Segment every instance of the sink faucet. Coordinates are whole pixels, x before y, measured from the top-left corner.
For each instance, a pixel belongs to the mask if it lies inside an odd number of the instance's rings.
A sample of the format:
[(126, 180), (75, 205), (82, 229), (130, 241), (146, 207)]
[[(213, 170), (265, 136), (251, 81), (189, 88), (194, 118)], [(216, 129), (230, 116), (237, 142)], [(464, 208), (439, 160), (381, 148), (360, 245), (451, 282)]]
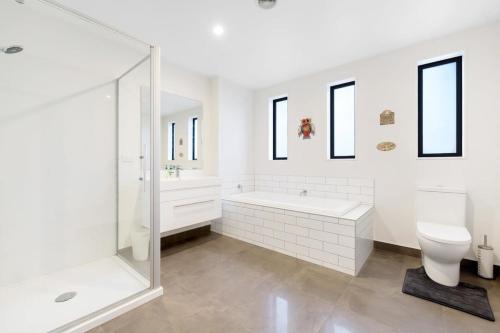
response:
[(299, 196), (307, 196), (307, 190), (303, 189), (305, 190), (302, 190), (299, 194)]
[(180, 166), (178, 164), (177, 166), (176, 164), (175, 169), (176, 178), (179, 178), (180, 176), (180, 170), (182, 170)]

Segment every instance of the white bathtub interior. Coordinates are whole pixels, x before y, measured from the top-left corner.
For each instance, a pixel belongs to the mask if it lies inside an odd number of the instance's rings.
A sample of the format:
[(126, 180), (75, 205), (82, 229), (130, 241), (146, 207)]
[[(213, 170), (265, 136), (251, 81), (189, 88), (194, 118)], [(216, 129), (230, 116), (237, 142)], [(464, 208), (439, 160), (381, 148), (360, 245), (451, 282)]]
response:
[(225, 197), (225, 200), (240, 202), (257, 205), (284, 209), (298, 211), (302, 211), (308, 213), (329, 216), (338, 217), (342, 216), (360, 204), (359, 201), (336, 199), (302, 196), (288, 194), (258, 191), (257, 191), (238, 194), (235, 194)]

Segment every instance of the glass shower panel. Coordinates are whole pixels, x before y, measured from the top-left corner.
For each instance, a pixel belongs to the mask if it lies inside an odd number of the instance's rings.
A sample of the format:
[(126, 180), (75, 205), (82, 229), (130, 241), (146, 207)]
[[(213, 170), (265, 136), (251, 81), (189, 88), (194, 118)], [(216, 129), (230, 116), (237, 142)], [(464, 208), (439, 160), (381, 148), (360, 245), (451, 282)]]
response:
[(151, 191), (150, 182), (151, 176), (150, 167), (151, 163), (150, 144), (151, 133), (150, 72), (150, 57), (148, 56), (118, 79), (118, 176), (118, 253), (120, 257), (131, 265), (146, 278), (149, 279), (150, 275), (149, 249), (150, 225), (151, 216), (150, 211), (150, 195)]
[[(0, 332), (45, 332), (70, 325), (150, 288), (151, 261), (149, 236), (150, 220), (149, 164), (151, 145), (149, 89), (150, 83), (150, 46), (75, 15), (47, 1), (27, 0), (23, 4), (13, 0), (0, 1), (0, 127), (0, 264)], [(124, 220), (129, 223), (127, 232), (122, 230)]]

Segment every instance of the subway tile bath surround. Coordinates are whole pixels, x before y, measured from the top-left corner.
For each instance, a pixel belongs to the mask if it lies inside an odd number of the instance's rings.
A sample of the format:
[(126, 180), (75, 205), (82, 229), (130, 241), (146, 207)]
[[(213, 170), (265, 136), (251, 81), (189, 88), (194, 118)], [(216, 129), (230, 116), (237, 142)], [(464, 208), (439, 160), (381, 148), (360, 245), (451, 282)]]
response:
[[(362, 267), (373, 247), (373, 211), (374, 193), (373, 180), (367, 179), (334, 178), (320, 177), (269, 175), (254, 175), (254, 186), (251, 175), (245, 175), (240, 178), (236, 177), (224, 180), (223, 191), (226, 195), (223, 199), (223, 216), (212, 224), (213, 231), (294, 257), (355, 276)], [(361, 202), (359, 206), (341, 216), (330, 216), (314, 214), (268, 206), (251, 204), (236, 201), (231, 194), (242, 192), (250, 192), (254, 189), (261, 192), (283, 193), (297, 195), (305, 189), (310, 197), (342, 199)], [(245, 182), (244, 186), (237, 181)]]

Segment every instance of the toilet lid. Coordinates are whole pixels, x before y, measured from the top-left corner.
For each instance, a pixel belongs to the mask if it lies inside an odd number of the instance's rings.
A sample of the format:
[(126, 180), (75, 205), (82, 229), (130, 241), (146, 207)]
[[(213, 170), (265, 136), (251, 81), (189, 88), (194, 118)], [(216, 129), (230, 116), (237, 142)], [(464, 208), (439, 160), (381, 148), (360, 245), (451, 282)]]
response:
[(417, 222), (417, 230), (420, 235), (428, 239), (439, 242), (443, 243), (454, 244), (467, 244), (471, 242), (471, 235), (465, 227), (461, 226), (455, 226), (432, 223), (422, 222)]

